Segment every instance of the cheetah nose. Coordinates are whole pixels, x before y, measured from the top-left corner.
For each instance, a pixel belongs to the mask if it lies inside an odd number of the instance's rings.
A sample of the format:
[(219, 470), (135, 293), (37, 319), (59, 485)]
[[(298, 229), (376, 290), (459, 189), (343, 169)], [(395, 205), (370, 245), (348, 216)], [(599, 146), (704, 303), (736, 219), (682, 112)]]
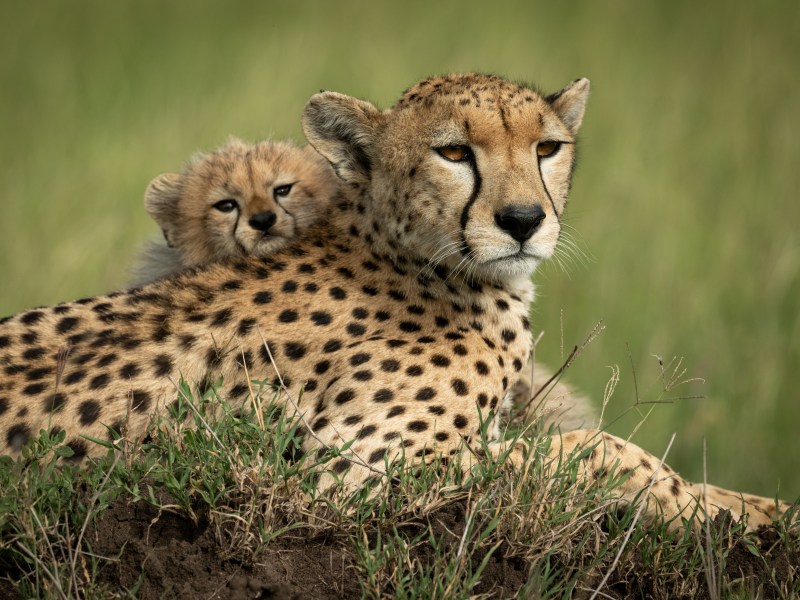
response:
[(263, 211), (265, 212), (258, 213), (251, 216), (248, 222), (250, 226), (265, 233), (274, 225), (277, 219), (275, 212), (271, 211)]
[(531, 237), (538, 228), (546, 216), (544, 210), (538, 205), (531, 206), (511, 205), (504, 208), (499, 212), (495, 214), (495, 221), (498, 226), (509, 234), (514, 239), (522, 244)]

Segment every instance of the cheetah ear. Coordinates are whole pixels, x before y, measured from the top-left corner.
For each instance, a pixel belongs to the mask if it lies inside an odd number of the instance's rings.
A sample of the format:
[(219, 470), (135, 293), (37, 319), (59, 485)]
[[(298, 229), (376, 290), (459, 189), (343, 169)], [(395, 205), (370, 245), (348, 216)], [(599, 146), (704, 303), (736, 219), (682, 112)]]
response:
[(572, 134), (577, 134), (581, 125), (590, 88), (590, 81), (584, 77), (573, 82), (558, 92), (547, 97), (546, 100), (552, 107), (562, 121), (568, 128)]
[(310, 144), (330, 162), (337, 175), (346, 182), (365, 183), (369, 181), (374, 157), (373, 145), (376, 139), (378, 128), (383, 119), (383, 115), (373, 104), (348, 96), (333, 92), (324, 92), (312, 96), (305, 107), (302, 120), (304, 132)]
[(173, 247), (172, 233), (179, 216), (178, 202), (180, 197), (183, 177), (179, 174), (173, 173), (165, 173), (158, 176), (150, 182), (145, 192), (144, 202), (147, 213), (152, 217), (161, 228), (168, 246)]

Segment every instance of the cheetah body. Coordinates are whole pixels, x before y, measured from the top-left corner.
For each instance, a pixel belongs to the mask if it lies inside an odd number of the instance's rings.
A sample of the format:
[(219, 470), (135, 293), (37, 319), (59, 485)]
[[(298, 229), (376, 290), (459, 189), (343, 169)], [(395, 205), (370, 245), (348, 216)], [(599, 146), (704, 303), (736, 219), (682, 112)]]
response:
[[(530, 88), (488, 76), (468, 74), (426, 80), (409, 89), (392, 109), (382, 112), (366, 102), (332, 92), (311, 98), (304, 113), (304, 128), (311, 144), (330, 162), (345, 187), (327, 224), (312, 226), (305, 238), (269, 257), (247, 256), (162, 280), (136, 290), (29, 311), (0, 324), (0, 440), (12, 455), (41, 427), (63, 428), (77, 459), (99, 452), (79, 435), (101, 438), (124, 427), (135, 435), (144, 430), (151, 416), (176, 399), (178, 379), (205, 384), (221, 382), (221, 395), (232, 400), (247, 398), (250, 381), (282, 378), (308, 425), (305, 449), (353, 442), (350, 452), (369, 468), (341, 459), (332, 466), (356, 483), (402, 452), (407, 457), (462, 453), (466, 444), (476, 446), (485, 423), (489, 439), (497, 440), (503, 404), (531, 351), (527, 309), (534, 296), (529, 274), (555, 249), (572, 172), (574, 138), (582, 119), (589, 83), (582, 79), (546, 99)], [(595, 438), (606, 451), (591, 452), (586, 472), (599, 473), (610, 459), (635, 472), (621, 488), (622, 499), (632, 499), (656, 472), (657, 458), (608, 434), (584, 431), (564, 436), (552, 449), (554, 458)], [(651, 491), (668, 517), (683, 513), (697, 500), (699, 489), (671, 473)], [(713, 488), (715, 507), (746, 508), (753, 522), (767, 522), (782, 506)], [(522, 465), (525, 453), (515, 447), (511, 459)], [(504, 446), (495, 440), (489, 450), (500, 451)]]

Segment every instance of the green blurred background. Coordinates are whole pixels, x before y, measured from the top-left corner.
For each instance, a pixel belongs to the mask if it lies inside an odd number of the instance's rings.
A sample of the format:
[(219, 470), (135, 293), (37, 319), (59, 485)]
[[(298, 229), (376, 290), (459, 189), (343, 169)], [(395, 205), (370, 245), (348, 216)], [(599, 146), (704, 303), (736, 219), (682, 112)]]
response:
[[(593, 81), (568, 219), (589, 261), (573, 260), (568, 274), (553, 263), (536, 276), (540, 296), (534, 308), (535, 325), (545, 331), (536, 356), (555, 367), (560, 361), (562, 341), (567, 353), (601, 318), (606, 328), (569, 372), (569, 379), (599, 401), (613, 364), (620, 365), (621, 381), (605, 413), (611, 420), (634, 405), (633, 362), (642, 400), (659, 398), (657, 356), (683, 356), (688, 376), (705, 378), (670, 393), (706, 396), (659, 406), (633, 439), (660, 456), (673, 430), (678, 436), (667, 460), (692, 479), (703, 478), (703, 439), (708, 441), (708, 479), (723, 485), (794, 499), (800, 494), (800, 277), (800, 76), (800, 2), (469, 2), (161, 2), (3, 2), (0, 8), (0, 291), (0, 315), (122, 287), (139, 243), (158, 232), (141, 207), (144, 187), (159, 172), (178, 169), (195, 149), (215, 147), (231, 132), (247, 138), (301, 136), (299, 116), (306, 99), (321, 88), (346, 92), (388, 106), (405, 87), (426, 74), (479, 69), (534, 82), (549, 92), (582, 75)], [(612, 431), (627, 436), (647, 405), (614, 423)]]

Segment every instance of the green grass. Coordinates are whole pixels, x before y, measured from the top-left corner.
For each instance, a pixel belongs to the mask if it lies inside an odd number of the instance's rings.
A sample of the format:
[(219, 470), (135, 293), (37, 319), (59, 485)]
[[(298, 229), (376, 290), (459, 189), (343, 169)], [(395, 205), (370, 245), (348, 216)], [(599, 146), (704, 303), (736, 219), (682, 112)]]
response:
[[(498, 6), (470, 0), (454, 3), (192, 2), (13, 2), (0, 6), (0, 187), (4, 194), (0, 222), (0, 314), (120, 288), (139, 242), (158, 232), (141, 208), (146, 183), (161, 171), (178, 169), (195, 149), (214, 147), (232, 133), (248, 138), (300, 136), (299, 116), (306, 98), (323, 87), (364, 97), (386, 106), (420, 76), (447, 71), (482, 70), (533, 81), (550, 91), (581, 75), (593, 81), (568, 219), (590, 260), (574, 263), (568, 276), (553, 264), (538, 275), (539, 299), (533, 310), (536, 326), (546, 331), (537, 355), (555, 368), (561, 357), (561, 311), (567, 352), (601, 318), (607, 328), (570, 371), (569, 379), (599, 401), (611, 365), (619, 365), (623, 377), (606, 415), (622, 414), (635, 400), (631, 360), (641, 380), (652, 380), (658, 364), (651, 356), (684, 356), (689, 374), (707, 381), (685, 392), (707, 397), (658, 407), (635, 438), (640, 445), (659, 454), (674, 430), (679, 435), (668, 460), (690, 479), (702, 478), (702, 440), (707, 439), (709, 481), (771, 496), (777, 489), (789, 500), (800, 496), (800, 446), (794, 442), (800, 417), (800, 246), (796, 231), (800, 218), (800, 81), (797, 77), (799, 4), (788, 2), (643, 3), (633, 0), (602, 3), (505, 2)], [(612, 431), (627, 436), (638, 415), (615, 422)]]
[[(347, 452), (292, 454), (301, 424), (275, 405), (270, 387), (239, 415), (211, 390), (199, 399), (182, 383), (179, 403), (170, 416), (153, 422), (148, 439), (117, 438), (109, 455), (82, 468), (55, 466), (56, 457), (70, 454), (60, 437), (42, 432), (19, 461), (0, 460), (0, 586), (12, 584), (19, 597), (87, 599), (172, 597), (170, 590), (158, 587), (160, 558), (181, 551), (177, 541), (186, 536), (213, 558), (219, 571), (233, 562), (244, 572), (282, 577), (270, 560), (291, 565), (285, 577), (292, 586), (308, 552), (321, 545), (327, 554), (341, 556), (341, 564), (317, 565), (316, 582), (334, 590), (340, 576), (351, 581), (343, 597), (456, 599), (477, 597), (570, 598), (600, 590), (600, 597), (665, 599), (710, 594), (710, 598), (798, 597), (800, 579), (773, 557), (800, 557), (800, 538), (779, 525), (768, 544), (742, 533), (742, 527), (719, 518), (712, 527), (671, 531), (658, 519), (643, 528), (636, 505), (616, 512), (610, 499), (619, 476), (612, 470), (606, 480), (576, 481), (581, 458), (589, 449), (554, 466), (544, 459), (549, 437), (534, 438), (529, 447), (534, 456), (523, 471), (500, 460), (483, 461), (465, 475), (457, 461), (406, 468), (401, 462), (388, 467), (392, 484), (347, 492), (336, 486), (322, 492), (315, 487), (315, 475)], [(120, 522), (136, 520), (137, 507), (152, 507), (141, 532), (112, 547), (102, 538), (113, 538)], [(180, 515), (181, 528), (158, 529), (172, 515)], [(750, 558), (743, 572), (731, 566), (743, 554)], [(108, 512), (123, 509), (123, 517), (107, 517)], [(316, 597), (310, 589), (298, 589), (303, 597)]]

